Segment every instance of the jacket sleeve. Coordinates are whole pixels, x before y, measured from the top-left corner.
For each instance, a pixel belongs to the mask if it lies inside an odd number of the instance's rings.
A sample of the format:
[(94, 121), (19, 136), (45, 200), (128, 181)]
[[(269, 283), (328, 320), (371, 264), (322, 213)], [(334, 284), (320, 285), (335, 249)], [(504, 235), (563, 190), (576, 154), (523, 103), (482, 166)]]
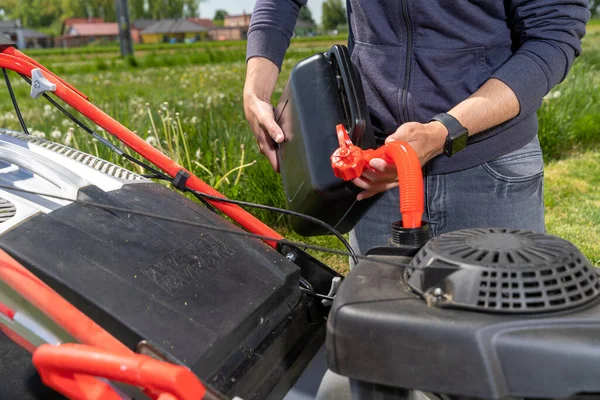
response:
[(541, 103), (543, 97), (557, 84), (565, 78), (574, 60), (581, 52), (581, 40), (585, 34), (585, 26), (590, 17), (587, 0), (512, 0), (509, 4), (509, 15), (512, 15), (514, 40), (518, 50), (491, 76), (504, 82), (515, 92), (520, 104), (520, 115), (534, 113)]
[(289, 45), (299, 13), (300, 7), (305, 6), (308, 0), (257, 0), (254, 9), (251, 19), (248, 36), (246, 60), (255, 57), (263, 57), (268, 59), (274, 63), (281, 69), (282, 62), (286, 51)]

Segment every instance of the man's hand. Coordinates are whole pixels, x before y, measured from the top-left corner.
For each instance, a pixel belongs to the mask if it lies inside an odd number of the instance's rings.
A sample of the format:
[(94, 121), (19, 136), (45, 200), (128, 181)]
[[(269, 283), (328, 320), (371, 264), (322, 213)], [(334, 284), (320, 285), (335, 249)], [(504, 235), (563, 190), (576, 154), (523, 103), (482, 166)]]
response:
[[(402, 125), (391, 135), (386, 139), (386, 143), (401, 140), (409, 143), (416, 152), (419, 158), (421, 165), (425, 165), (429, 160), (442, 153), (444, 145), (448, 132), (445, 126), (439, 122), (435, 121), (425, 124), (414, 122), (406, 123)], [(359, 201), (370, 197), (378, 193), (392, 188), (398, 186), (398, 182), (396, 168), (394, 164), (389, 164), (382, 159), (375, 158), (370, 161), (370, 168), (365, 169), (361, 177), (353, 180), (355, 185), (365, 190), (356, 197)]]
[(277, 79), (279, 71), (277, 66), (267, 59), (258, 57), (253, 57), (248, 61), (246, 79), (244, 90), (244, 109), (246, 118), (254, 134), (261, 152), (266, 156), (275, 171), (279, 170), (277, 159), (275, 142), (280, 143), (284, 141), (284, 136), (283, 132), (274, 119), (274, 113), (270, 101)]

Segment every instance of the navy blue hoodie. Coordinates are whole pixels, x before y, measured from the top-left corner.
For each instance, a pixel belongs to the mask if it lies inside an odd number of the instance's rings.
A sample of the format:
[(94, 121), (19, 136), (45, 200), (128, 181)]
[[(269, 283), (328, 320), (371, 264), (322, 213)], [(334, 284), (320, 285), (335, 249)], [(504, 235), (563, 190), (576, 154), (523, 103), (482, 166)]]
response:
[[(519, 115), (507, 122), (471, 137), (467, 148), (453, 157), (437, 156), (428, 165), (428, 174), (441, 174), (474, 167), (517, 149), (531, 141), (537, 133), (537, 111), (544, 95), (565, 78), (574, 60), (581, 53), (581, 40), (585, 33), (585, 25), (590, 17), (588, 0), (350, 0), (350, 22), (354, 38), (352, 60), (360, 72), (375, 132), (380, 142), (406, 121), (427, 122), (436, 114), (447, 111), (468, 97), (490, 78), (500, 79), (515, 92), (520, 104)], [(291, 37), (300, 8), (307, 0), (257, 0), (248, 34), (247, 58), (258, 56), (267, 58), (280, 67)]]

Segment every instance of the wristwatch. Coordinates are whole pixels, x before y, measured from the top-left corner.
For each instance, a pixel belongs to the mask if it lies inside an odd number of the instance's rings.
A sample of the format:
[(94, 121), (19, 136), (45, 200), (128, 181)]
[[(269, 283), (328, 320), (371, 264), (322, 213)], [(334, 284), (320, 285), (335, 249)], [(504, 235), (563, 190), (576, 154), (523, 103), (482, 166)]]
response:
[(448, 134), (445, 141), (444, 150), (444, 154), (449, 157), (451, 157), (466, 147), (468, 139), (468, 129), (463, 126), (455, 117), (446, 113), (442, 113), (433, 117), (429, 122), (437, 121), (443, 124), (448, 131)]

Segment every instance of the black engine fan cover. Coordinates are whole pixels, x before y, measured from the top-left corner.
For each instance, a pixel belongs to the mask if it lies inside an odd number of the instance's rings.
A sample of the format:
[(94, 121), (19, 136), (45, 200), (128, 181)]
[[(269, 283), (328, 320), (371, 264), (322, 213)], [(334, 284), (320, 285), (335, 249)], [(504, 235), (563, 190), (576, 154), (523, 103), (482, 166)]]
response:
[(597, 297), (600, 293), (600, 282), (594, 268), (578, 249), (571, 243), (558, 237), (523, 230), (490, 228), (465, 230), (449, 233), (425, 245), (410, 263), (417, 269), (407, 269), (406, 278), (409, 285), (428, 300), (437, 306), (463, 308), (492, 312), (515, 313), (534, 313), (563, 310), (581, 305)]
[[(385, 257), (386, 263), (381, 263), (376, 257), (359, 263), (346, 278), (333, 304), (327, 327), (328, 366), (335, 372), (348, 377), (359, 384), (421, 390), (442, 394), (492, 399), (515, 397), (555, 399), (571, 397), (583, 393), (600, 393), (600, 373), (597, 366), (600, 361), (600, 303), (597, 298), (598, 278), (587, 260), (573, 245), (555, 237), (520, 231), (461, 231), (432, 239), (413, 260), (409, 272), (400, 258)], [(501, 292), (503, 280), (518, 283), (518, 288), (508, 287), (510, 293), (531, 293), (538, 290), (545, 305), (531, 307), (542, 312), (532, 313), (526, 305), (521, 306), (526, 312), (518, 313), (509, 306), (505, 309), (489, 301), (490, 293), (482, 304), (475, 286), (482, 282), (495, 283)], [(481, 250), (500, 245), (489, 240), (491, 235), (513, 248), (530, 249), (541, 243), (545, 250), (536, 256), (530, 255), (530, 263), (518, 259), (513, 267), (501, 269), (498, 265), (509, 249), (497, 249), (477, 262), (459, 263), (461, 251), (448, 257), (449, 249), (443, 245), (455, 241), (455, 251), (464, 246), (465, 241)], [(572, 276), (570, 285), (556, 284), (565, 293), (567, 304), (558, 304), (553, 308), (549, 302), (561, 296), (549, 293), (545, 280)], [(567, 298), (588, 291), (590, 287), (594, 288), (584, 301)], [(538, 287), (525, 287), (525, 283), (538, 282)], [(476, 290), (473, 296), (460, 290)], [(585, 276), (589, 285), (578, 279)], [(456, 299), (456, 305), (444, 298)], [(414, 288), (425, 294), (428, 302)], [(565, 289), (574, 283), (576, 289)], [(535, 276), (523, 275), (533, 271)], [(398, 266), (390, 265), (396, 259)]]

